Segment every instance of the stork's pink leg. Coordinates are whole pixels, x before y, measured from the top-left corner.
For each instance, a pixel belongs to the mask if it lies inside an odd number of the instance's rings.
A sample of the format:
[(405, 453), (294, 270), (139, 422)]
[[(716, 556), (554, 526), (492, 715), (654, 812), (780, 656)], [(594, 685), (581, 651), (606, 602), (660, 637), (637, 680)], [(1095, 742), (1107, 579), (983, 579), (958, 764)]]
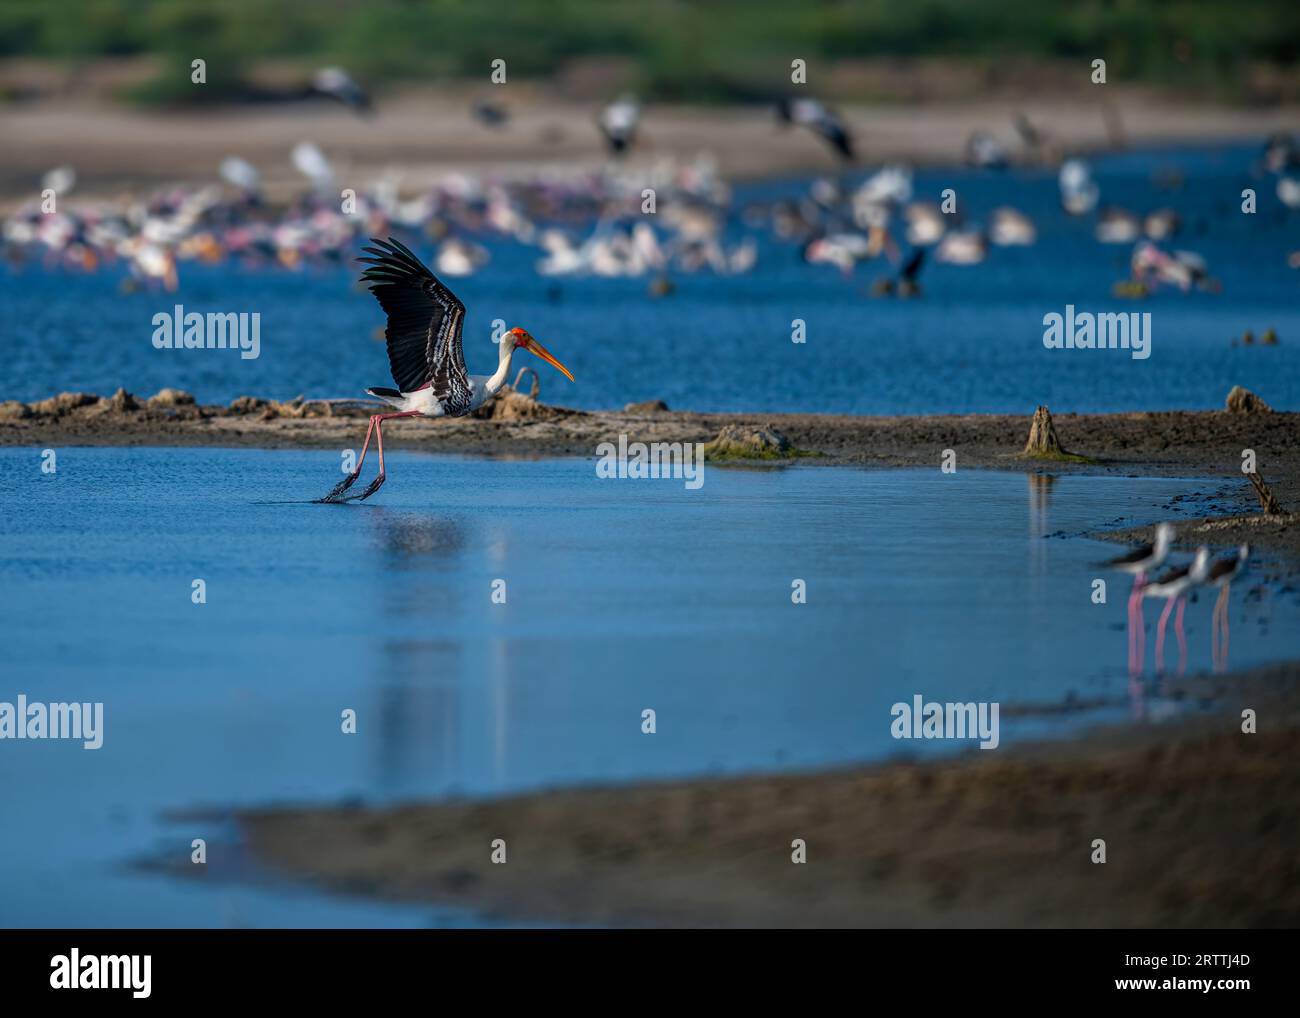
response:
[(355, 498), (359, 501), (363, 501), (376, 493), (386, 480), (382, 431), (382, 425), (385, 420), (404, 417), (419, 416), (420, 411), (406, 411), (377, 415), (375, 419), (376, 423), (376, 441), (379, 459), (379, 473), (365, 491)]
[(362, 451), (354, 470), (341, 481), (322, 499), (316, 500), (320, 502), (330, 502), (335, 501), (354, 484), (358, 478), (364, 463), (371, 437), (375, 430), (378, 415), (372, 415), (369, 419), (369, 425)]

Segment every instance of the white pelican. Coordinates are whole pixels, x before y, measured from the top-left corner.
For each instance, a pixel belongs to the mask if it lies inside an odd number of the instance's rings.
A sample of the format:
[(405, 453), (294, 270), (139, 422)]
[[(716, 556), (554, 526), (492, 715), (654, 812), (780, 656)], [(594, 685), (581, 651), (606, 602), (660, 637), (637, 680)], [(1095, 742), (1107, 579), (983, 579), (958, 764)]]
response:
[[(505, 333), (500, 340), (498, 369), (490, 376), (468, 375), (461, 346), (465, 307), (409, 249), (391, 237), (387, 242), (372, 238), (374, 246), (363, 249), (371, 256), (359, 259), (369, 265), (362, 277), (388, 316), (386, 335), (391, 374), (398, 388), (371, 387), (365, 391), (396, 408), (396, 412), (372, 415), (357, 468), (317, 502), (364, 500), (377, 492), (386, 479), (381, 425), (387, 418), (465, 416), (489, 400), (505, 383), (515, 348), (523, 348), (546, 360), (573, 381), (573, 374), (527, 332), (518, 326)], [(374, 481), (358, 496), (343, 496), (360, 475), (372, 433), (376, 439), (380, 469)]]
[(986, 239), (982, 233), (973, 229), (947, 233), (940, 242), (935, 252), (935, 261), (957, 265), (971, 265), (983, 263), (987, 253)]
[(1141, 228), (1137, 216), (1129, 211), (1114, 207), (1106, 207), (1101, 210), (1094, 231), (1094, 236), (1098, 242), (1106, 244), (1132, 244), (1140, 237)]
[(1014, 208), (1003, 206), (994, 209), (990, 215), (989, 239), (996, 246), (1023, 246), (1035, 244), (1037, 235), (1035, 225), (1025, 214)]
[(937, 204), (925, 202), (915, 202), (906, 206), (903, 214), (907, 224), (906, 240), (913, 246), (927, 246), (938, 242), (944, 235), (947, 225), (943, 214)]
[(299, 142), (291, 152), (291, 159), (296, 169), (311, 181), (314, 188), (319, 192), (329, 191), (333, 189), (335, 176), (333, 166), (321, 150), (312, 142)]
[(1082, 160), (1071, 159), (1063, 163), (1058, 174), (1058, 181), (1062, 205), (1069, 214), (1078, 216), (1088, 214), (1096, 207), (1100, 194), (1098, 186), (1092, 177), (1090, 168)]

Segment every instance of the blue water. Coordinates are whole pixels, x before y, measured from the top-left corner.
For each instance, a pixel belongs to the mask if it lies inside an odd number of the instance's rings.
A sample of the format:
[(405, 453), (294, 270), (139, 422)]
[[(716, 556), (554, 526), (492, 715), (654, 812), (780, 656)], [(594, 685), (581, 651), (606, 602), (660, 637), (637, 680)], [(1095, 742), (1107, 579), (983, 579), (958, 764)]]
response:
[[(322, 494), (339, 472), (337, 453), (206, 449), (58, 449), (57, 474), (42, 474), (39, 449), (0, 448), (0, 643), (0, 700), (103, 701), (104, 747), (94, 752), (66, 742), (0, 741), (0, 925), (475, 925), (481, 918), (449, 911), (377, 906), (268, 883), (198, 884), (131, 869), (144, 856), (186, 862), (193, 837), (209, 838), (214, 868), (245, 865), (219, 817), (177, 819), (177, 813), (286, 802), (388, 801), (418, 796), (493, 795), (546, 786), (811, 767), (968, 748), (890, 738), (891, 704), (912, 698), (1058, 706), (1071, 695), (1109, 705), (1088, 713), (1004, 716), (1002, 746), (1128, 714), (1124, 581), (1114, 576), (1106, 605), (1090, 602), (1096, 561), (1115, 549), (1071, 534), (1171, 515), (1205, 510), (1217, 486), (1193, 480), (1066, 476), (1053, 481), (995, 472), (877, 471), (803, 466), (781, 470), (706, 469), (704, 487), (689, 492), (680, 480), (598, 480), (592, 460), (492, 460), (393, 453), (388, 484), (372, 504), (328, 506), (276, 502)], [(1233, 667), (1297, 656), (1300, 646), (1296, 599), (1248, 579), (1233, 587)], [(1187, 612), (1191, 670), (1210, 668), (1209, 602), (1203, 598)], [(358, 733), (340, 733), (342, 710), (357, 711)], [(657, 734), (641, 734), (643, 709), (657, 711)], [(807, 604), (791, 603), (793, 580), (807, 582)], [(206, 604), (191, 603), (193, 579), (206, 581)], [(496, 579), (506, 580), (506, 604), (491, 601)]]
[[(890, 271), (884, 261), (861, 265), (850, 280), (831, 267), (804, 265), (795, 246), (763, 238), (757, 269), (747, 276), (675, 275), (677, 291), (665, 299), (649, 297), (646, 279), (547, 280), (533, 271), (538, 249), (483, 237), (493, 260), (478, 276), (453, 282), (468, 309), (465, 331), (469, 370), (487, 374), (496, 364), (492, 320), (527, 327), (574, 371), (574, 384), (541, 364), (544, 400), (585, 408), (607, 408), (654, 397), (681, 409), (897, 413), (1025, 412), (1040, 404), (1075, 412), (1220, 408), (1231, 384), (1245, 385), (1279, 409), (1300, 410), (1300, 273), (1286, 266), (1287, 253), (1300, 248), (1300, 214), (1288, 214), (1276, 198), (1273, 178), (1256, 174), (1254, 146), (1120, 153), (1093, 163), (1103, 202), (1143, 213), (1166, 205), (1180, 210), (1185, 227), (1169, 247), (1199, 251), (1222, 284), (1221, 294), (1163, 291), (1138, 303), (1112, 297), (1112, 284), (1128, 275), (1129, 246), (1101, 246), (1092, 238), (1093, 218), (1074, 220), (1061, 211), (1054, 171), (923, 170), (915, 177), (915, 198), (934, 201), (951, 186), (967, 223), (978, 224), (998, 205), (1017, 206), (1039, 224), (1039, 243), (1029, 248), (994, 248), (981, 267), (926, 266), (921, 300), (899, 301), (867, 297), (870, 281)], [(120, 385), (145, 396), (168, 384), (220, 403), (244, 394), (284, 398), (358, 396), (367, 385), (390, 385), (384, 347), (370, 338), (383, 321), (377, 305), (346, 268), (285, 272), (183, 264), (178, 294), (120, 293), (120, 269), (89, 275), (0, 267), (0, 398), (36, 399), (67, 389), (108, 393)], [(1141, 362), (1120, 351), (1052, 351), (1042, 347), (1043, 317), (1070, 304), (1091, 311), (1151, 311), (1154, 354)], [(228, 351), (157, 351), (151, 346), (152, 317), (177, 303), (192, 311), (255, 311), (261, 313), (261, 358), (247, 361)], [(807, 179), (739, 187), (729, 234), (733, 241), (749, 233), (738, 212), (749, 203), (807, 192)], [(1273, 327), (1282, 339), (1279, 347), (1231, 346), (1232, 337)], [(1248, 186), (1258, 191), (1259, 213), (1242, 215), (1240, 192)], [(1186, 177), (1179, 190), (1160, 189), (1154, 181), (1175, 169)], [(794, 318), (807, 322), (807, 343), (789, 341)]]

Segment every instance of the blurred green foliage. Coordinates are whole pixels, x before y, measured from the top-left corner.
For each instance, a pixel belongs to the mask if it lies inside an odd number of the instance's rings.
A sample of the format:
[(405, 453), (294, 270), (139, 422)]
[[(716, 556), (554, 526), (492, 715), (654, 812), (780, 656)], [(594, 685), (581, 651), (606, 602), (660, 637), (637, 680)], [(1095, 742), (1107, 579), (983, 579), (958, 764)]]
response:
[(991, 62), (1008, 57), (1107, 60), (1110, 79), (1197, 84), (1228, 92), (1248, 64), (1294, 65), (1300, 52), (1300, 1), (1283, 0), (1078, 0), (738, 0), (303, 0), (5, 0), (0, 6), (0, 55), (66, 59), (147, 54), (165, 57), (163, 74), (137, 97), (158, 102), (190, 96), (188, 60), (202, 55), (209, 63), (209, 97), (238, 95), (246, 70), (269, 59), (300, 61), (304, 66), (338, 63), (369, 83), (446, 76), (486, 78), (492, 58), (506, 57), (512, 77), (546, 78), (581, 57), (625, 57), (634, 77), (627, 83), (649, 98), (692, 100), (753, 97), (783, 89), (793, 56), (815, 63), (878, 56), (947, 56)]

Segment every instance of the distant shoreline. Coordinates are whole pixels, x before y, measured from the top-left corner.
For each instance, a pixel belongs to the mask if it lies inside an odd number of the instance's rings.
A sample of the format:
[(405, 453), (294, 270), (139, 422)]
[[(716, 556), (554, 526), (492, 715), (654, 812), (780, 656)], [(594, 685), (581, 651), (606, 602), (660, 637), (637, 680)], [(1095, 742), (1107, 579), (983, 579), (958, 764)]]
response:
[[(313, 140), (337, 165), (341, 186), (365, 186), (399, 165), (401, 186), (407, 192), (430, 186), (449, 173), (473, 173), (499, 179), (598, 172), (610, 165), (594, 123), (597, 106), (539, 98), (518, 103), (508, 127), (490, 130), (472, 120), (468, 101), (406, 96), (385, 104), (373, 119), (362, 120), (335, 106), (303, 103), (143, 113), (96, 101), (49, 100), (0, 106), (0, 128), (6, 136), (6, 159), (0, 169), (0, 210), (38, 199), (41, 175), (58, 164), (76, 167), (79, 181), (70, 201), (117, 198), (175, 184), (216, 183), (218, 162), (228, 155), (241, 155), (260, 169), (269, 199), (278, 202), (302, 190), (305, 182), (289, 165), (289, 151), (298, 141)], [(943, 166), (962, 164), (968, 139), (975, 130), (989, 132), (1007, 145), (1015, 162), (1030, 158), (1020, 148), (1012, 117), (1024, 111), (1046, 138), (1040, 159), (1126, 147), (1261, 142), (1272, 132), (1294, 131), (1300, 115), (1298, 107), (1248, 108), (1174, 103), (1117, 87), (1097, 86), (1096, 97), (843, 107), (842, 112), (861, 150), (858, 162), (845, 168), (809, 131), (778, 128), (771, 109), (760, 106), (716, 107), (650, 106), (645, 109), (641, 144), (620, 166), (648, 170), (665, 159), (685, 161), (707, 154), (727, 180), (748, 180), (807, 173), (838, 175), (896, 160)]]

